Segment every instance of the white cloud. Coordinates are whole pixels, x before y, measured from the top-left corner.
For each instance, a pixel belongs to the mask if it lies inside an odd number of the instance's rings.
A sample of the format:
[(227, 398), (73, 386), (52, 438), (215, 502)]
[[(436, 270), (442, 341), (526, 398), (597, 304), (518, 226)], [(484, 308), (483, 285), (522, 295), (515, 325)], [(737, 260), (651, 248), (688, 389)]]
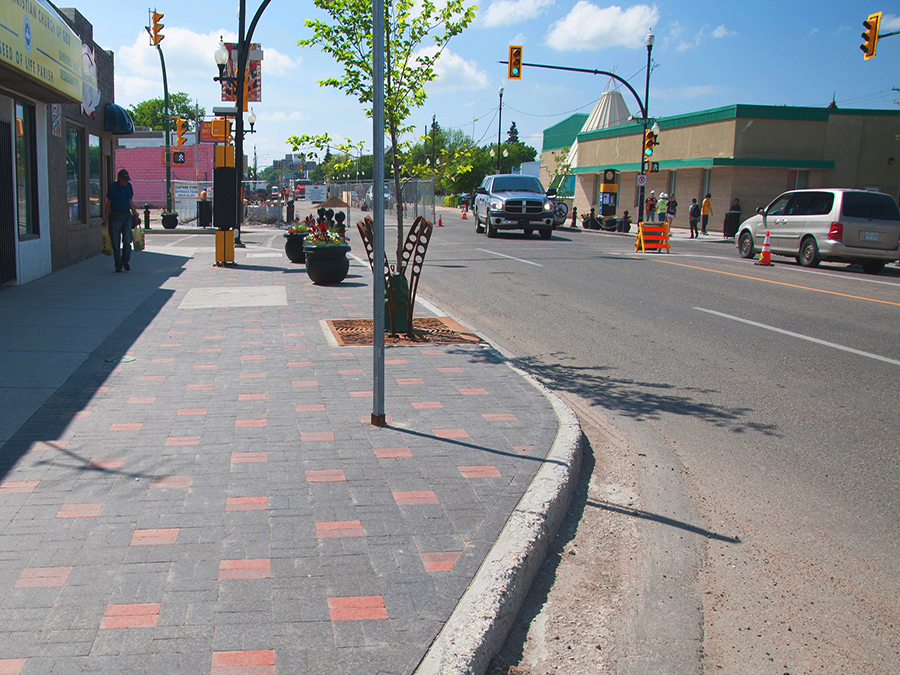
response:
[(527, 42), (527, 38), (524, 33), (518, 33), (513, 39), (510, 44), (515, 45), (523, 45)]
[(481, 15), (481, 25), (485, 27), (494, 27), (510, 25), (532, 19), (540, 15), (545, 8), (554, 4), (554, 0), (494, 0)]
[(688, 40), (680, 38), (686, 31), (677, 20), (671, 27), (669, 33), (669, 39), (678, 41), (675, 47), (675, 52), (682, 52), (692, 48), (698, 47), (707, 36), (715, 38), (722, 38), (736, 34), (736, 32), (728, 30), (724, 25), (720, 25), (711, 31), (709, 31), (709, 25), (705, 25), (693, 33), (693, 38)]
[(654, 6), (636, 5), (624, 10), (620, 6), (599, 7), (588, 0), (579, 0), (568, 15), (552, 24), (545, 37), (544, 44), (557, 51), (569, 51), (594, 50), (609, 47), (641, 48), (645, 46), (644, 40), (648, 32), (659, 20), (659, 10)]
[(900, 30), (900, 16), (889, 14), (883, 14), (880, 24), (879, 32), (890, 32)]
[[(479, 69), (476, 62), (467, 60), (455, 53), (445, 48), (434, 66), (438, 78), (427, 85), (428, 94), (447, 93), (464, 90), (477, 90), (486, 87), (488, 83), (488, 77), (486, 72)], [(417, 50), (416, 55), (426, 53), (433, 54), (437, 48), (432, 46)]]
[(737, 33), (734, 31), (729, 31), (724, 25), (720, 25), (712, 31), (712, 37), (717, 38), (721, 38), (732, 35)]
[(299, 111), (295, 110), (290, 112), (278, 110), (279, 111), (263, 112), (258, 113), (259, 122), (274, 122), (301, 121), (304, 119), (304, 115)]

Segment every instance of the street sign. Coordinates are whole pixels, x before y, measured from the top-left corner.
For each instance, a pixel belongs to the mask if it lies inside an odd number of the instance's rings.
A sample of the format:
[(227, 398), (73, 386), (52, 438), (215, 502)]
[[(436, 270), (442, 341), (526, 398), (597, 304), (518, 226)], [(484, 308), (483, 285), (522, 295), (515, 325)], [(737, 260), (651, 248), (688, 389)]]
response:
[(194, 200), (198, 199), (199, 191), (199, 187), (197, 183), (175, 183), (173, 186), (173, 195), (176, 200)]
[(640, 186), (645, 186), (647, 183), (647, 176), (644, 174), (639, 174), (637, 177), (637, 185)]

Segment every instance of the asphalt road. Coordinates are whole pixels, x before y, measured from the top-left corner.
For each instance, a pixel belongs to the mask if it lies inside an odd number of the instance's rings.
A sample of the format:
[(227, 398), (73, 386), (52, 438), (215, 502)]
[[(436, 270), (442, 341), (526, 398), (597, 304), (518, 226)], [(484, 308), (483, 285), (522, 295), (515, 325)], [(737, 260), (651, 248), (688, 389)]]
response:
[(732, 243), (714, 235), (695, 241), (676, 239), (671, 254), (634, 254), (633, 237), (558, 230), (550, 241), (510, 233), (493, 239), (475, 233), (474, 222), (446, 212), (427, 252), (419, 293), (482, 331), (526, 369), (563, 394), (604, 417), (622, 432), (636, 475), (638, 502), (594, 504), (641, 522), (643, 549), (632, 564), (639, 580), (616, 621), (621, 658), (618, 672), (848, 672), (897, 673), (900, 668), (900, 413), (900, 268), (891, 266), (874, 278), (844, 264), (805, 270), (789, 259), (764, 268), (739, 258)]

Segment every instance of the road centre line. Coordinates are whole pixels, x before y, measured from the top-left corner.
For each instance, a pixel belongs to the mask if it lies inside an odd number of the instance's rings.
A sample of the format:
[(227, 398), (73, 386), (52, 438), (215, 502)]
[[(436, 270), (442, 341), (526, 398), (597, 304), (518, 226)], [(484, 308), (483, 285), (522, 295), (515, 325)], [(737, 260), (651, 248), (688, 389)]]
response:
[(879, 355), (838, 344), (775, 327), (738, 317), (699, 307), (694, 307), (693, 309), (720, 317), (778, 333), (788, 336), (793, 337), (865, 357), (900, 366), (900, 360), (893, 359)]
[(475, 249), (478, 251), (501, 257), (528, 264), (539, 267), (542, 267), (542, 265), (534, 262), (514, 257), (500, 253), (484, 249)]
[(798, 289), (833, 295), (852, 299), (856, 299), (894, 306), (900, 306), (899, 302), (893, 302), (860, 296), (830, 291), (808, 287), (767, 279), (707, 268), (659, 259), (651, 258), (641, 258), (644, 259), (651, 259), (661, 263), (684, 267), (704, 271), (757, 281)]

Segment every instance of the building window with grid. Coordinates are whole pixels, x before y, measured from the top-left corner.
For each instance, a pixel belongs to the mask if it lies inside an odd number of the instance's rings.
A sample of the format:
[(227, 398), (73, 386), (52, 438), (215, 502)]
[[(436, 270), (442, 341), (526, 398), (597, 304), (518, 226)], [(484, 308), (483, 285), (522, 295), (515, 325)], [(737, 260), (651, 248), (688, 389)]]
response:
[(16, 160), (16, 193), (18, 232), (20, 240), (40, 237), (38, 210), (37, 187), (35, 107), (30, 104), (17, 101), (15, 105), (16, 127), (15, 150)]
[(80, 224), (85, 222), (83, 204), (83, 157), (82, 153), (84, 129), (67, 125), (65, 134), (66, 138), (66, 198), (69, 225)]
[(101, 170), (101, 156), (100, 137), (89, 133), (88, 154), (88, 205), (90, 218), (102, 218), (102, 199)]

